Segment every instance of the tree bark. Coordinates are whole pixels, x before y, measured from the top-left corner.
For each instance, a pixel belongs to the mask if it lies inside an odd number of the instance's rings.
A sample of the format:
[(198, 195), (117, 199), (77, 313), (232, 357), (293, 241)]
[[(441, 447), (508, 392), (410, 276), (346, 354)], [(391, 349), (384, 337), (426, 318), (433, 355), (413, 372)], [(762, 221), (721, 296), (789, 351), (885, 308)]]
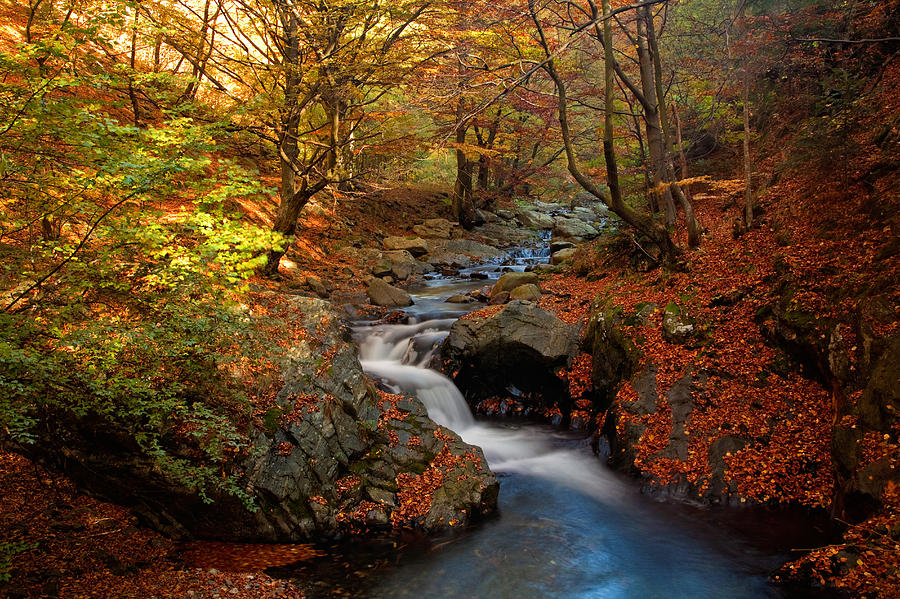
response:
[(641, 10), (637, 23), (638, 30), (637, 47), (641, 79), (641, 87), (643, 96), (645, 100), (642, 104), (644, 111), (648, 145), (652, 170), (654, 187), (652, 191), (656, 196), (659, 203), (664, 208), (666, 224), (671, 227), (675, 224), (677, 216), (670, 186), (662, 185), (666, 179), (665, 148), (664, 136), (660, 121), (660, 111), (657, 97), (652, 60), (649, 49), (648, 34), (648, 26)]
[(675, 195), (684, 212), (688, 235), (688, 247), (696, 247), (700, 245), (702, 232), (690, 202), (677, 181), (672, 156), (672, 139), (665, 101), (665, 90), (662, 79), (662, 67), (655, 27), (650, 7), (646, 6), (641, 9), (646, 25), (648, 44), (653, 64), (654, 80), (663, 144), (662, 152), (670, 191)]

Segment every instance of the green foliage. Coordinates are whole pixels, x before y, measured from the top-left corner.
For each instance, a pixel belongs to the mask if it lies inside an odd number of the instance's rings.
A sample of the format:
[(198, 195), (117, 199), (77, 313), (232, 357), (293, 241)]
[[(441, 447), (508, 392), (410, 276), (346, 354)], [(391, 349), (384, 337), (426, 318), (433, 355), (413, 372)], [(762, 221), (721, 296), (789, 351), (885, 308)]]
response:
[(37, 543), (27, 543), (22, 541), (14, 542), (8, 542), (2, 541), (0, 544), (0, 583), (10, 582), (11, 576), (11, 563), (13, 558), (17, 555), (36, 547)]
[(208, 158), (215, 152), (219, 126), (176, 116), (142, 128), (121, 123), (111, 89), (119, 83), (116, 73), (101, 76), (78, 68), (83, 57), (75, 48), (105, 43), (101, 27), (115, 20), (115, 13), (101, 14), (87, 26), (63, 28), (57, 40), (27, 44), (0, 55), (0, 317), (0, 434), (22, 447), (39, 443), (42, 451), (58, 450), (68, 443), (88, 443), (97, 438), (112, 439), (120, 451), (141, 454), (167, 476), (193, 488), (205, 499), (224, 491), (250, 504), (250, 499), (226, 473), (231, 459), (247, 450), (249, 410), (247, 381), (252, 373), (272, 364), (260, 332), (263, 323), (240, 302), (245, 281), (264, 262), (266, 250), (281, 243), (279, 236), (244, 222), (226, 208), (233, 199), (272, 192), (259, 184), (256, 175), (225, 161)]

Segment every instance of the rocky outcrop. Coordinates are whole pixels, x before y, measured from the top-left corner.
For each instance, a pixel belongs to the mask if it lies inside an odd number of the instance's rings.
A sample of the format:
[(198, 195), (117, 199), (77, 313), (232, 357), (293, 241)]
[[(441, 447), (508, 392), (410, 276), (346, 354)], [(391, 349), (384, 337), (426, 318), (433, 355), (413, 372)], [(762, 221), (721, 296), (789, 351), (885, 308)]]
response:
[(816, 378), (833, 391), (834, 406), (831, 454), (835, 479), (835, 494), (832, 512), (850, 521), (861, 521), (878, 508), (885, 488), (900, 483), (900, 470), (895, 457), (900, 441), (897, 431), (900, 420), (900, 393), (896, 373), (900, 371), (900, 333), (881, 333), (897, 318), (889, 295), (877, 295), (860, 298), (853, 320), (824, 317), (804, 308), (796, 299), (801, 290), (800, 285), (787, 275), (774, 288), (771, 302), (757, 312), (757, 319), (764, 336), (794, 360), (807, 376)]
[(577, 330), (531, 302), (512, 301), (496, 313), (486, 315), (475, 313), (455, 321), (442, 347), (442, 370), (451, 376), (469, 400), (475, 400), (497, 393), (503, 393), (511, 385), (524, 392), (533, 394), (536, 401), (546, 406), (568, 401), (565, 386), (555, 372), (570, 362), (577, 349)]
[(406, 291), (393, 286), (378, 278), (372, 278), (369, 283), (366, 292), (369, 299), (373, 305), (391, 307), (405, 307), (413, 304), (411, 297)]
[(247, 431), (252, 444), (249, 450), (220, 464), (203, 465), (231, 474), (245, 499), (252, 502), (253, 510), (233, 495), (211, 490), (206, 502), (190, 484), (164, 473), (132, 444), (111, 436), (89, 443), (69, 442), (64, 453), (33, 455), (61, 466), (78, 482), (96, 494), (127, 505), (156, 528), (175, 536), (247, 541), (297, 542), (357, 531), (412, 525), (431, 531), (464, 524), (496, 509), (498, 485), (479, 448), (464, 444), (456, 434), (432, 423), (418, 399), (378, 392), (362, 371), (354, 344), (329, 303), (309, 298), (289, 297), (307, 334), (302, 342), (292, 348), (282, 376), (284, 384), (268, 404), (255, 405), (255, 416)]
[(554, 225), (554, 221), (552, 217), (541, 212), (524, 208), (518, 208), (516, 212), (516, 216), (523, 226), (536, 229), (551, 229)]
[(450, 239), (453, 229), (458, 225), (440, 217), (435, 219), (427, 219), (422, 223), (413, 227), (414, 232), (421, 237), (426, 238)]
[(429, 250), (429, 245), (424, 239), (418, 238), (409, 238), (393, 236), (387, 237), (382, 242), (385, 250), (391, 251), (400, 250), (408, 251), (412, 256), (417, 257), (427, 254)]
[(429, 252), (425, 260), (432, 264), (444, 266), (466, 267), (476, 263), (499, 259), (503, 256), (502, 252), (493, 247), (473, 241), (464, 239), (429, 240)]
[(554, 241), (558, 240), (567, 241), (578, 243), (593, 239), (599, 236), (599, 231), (589, 224), (577, 218), (555, 217), (552, 231), (552, 236)]
[(491, 291), (491, 296), (503, 292), (510, 292), (517, 287), (527, 284), (539, 284), (539, 278), (537, 274), (532, 272), (509, 272), (502, 275), (494, 285)]

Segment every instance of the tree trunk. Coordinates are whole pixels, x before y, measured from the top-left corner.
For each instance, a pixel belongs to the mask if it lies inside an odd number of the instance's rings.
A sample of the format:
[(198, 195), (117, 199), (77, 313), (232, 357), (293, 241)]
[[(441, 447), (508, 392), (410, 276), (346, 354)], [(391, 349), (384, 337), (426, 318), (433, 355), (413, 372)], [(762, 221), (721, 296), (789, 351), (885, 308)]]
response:
[(642, 10), (647, 29), (648, 48), (652, 56), (655, 88), (663, 142), (662, 152), (670, 191), (675, 195), (684, 212), (688, 235), (688, 245), (693, 248), (700, 245), (702, 232), (690, 202), (677, 181), (672, 156), (672, 142), (671, 129), (668, 122), (667, 110), (665, 102), (665, 90), (662, 79), (662, 67), (653, 17), (649, 6), (645, 6)]
[(742, 102), (743, 100), (743, 156), (745, 181), (744, 200), (744, 221), (745, 227), (748, 231), (753, 225), (753, 208), (752, 185), (751, 175), (752, 165), (750, 150), (750, 127), (749, 104), (749, 80), (746, 57), (744, 61)]
[(462, 98), (460, 98), (457, 105), (457, 125), (455, 137), (456, 144), (457, 174), (452, 198), (451, 209), (454, 217), (464, 229), (469, 230), (475, 226), (475, 212), (472, 195), (473, 176), (472, 178), (473, 167), (464, 150), (467, 131), (469, 124), (466, 120), (466, 109)]
[(641, 88), (646, 101), (642, 103), (644, 110), (648, 147), (652, 169), (654, 187), (652, 191), (665, 212), (666, 225), (671, 226), (676, 222), (676, 212), (671, 190), (668, 185), (663, 185), (666, 178), (665, 144), (664, 137), (660, 122), (660, 113), (656, 90), (653, 65), (648, 46), (647, 31), (647, 24), (644, 18), (639, 18), (637, 22), (638, 29), (637, 46), (641, 78)]
[[(461, 147), (457, 147), (456, 151), (457, 167), (457, 174), (453, 194), (451, 208), (455, 218), (464, 229), (469, 230), (475, 226), (475, 218), (472, 194), (472, 164)], [(465, 144), (466, 130), (461, 126), (457, 129), (456, 138), (458, 144)]]
[[(299, 38), (297, 32), (297, 23), (295, 14), (284, 14), (283, 19), (285, 42), (283, 53), (285, 68), (285, 102), (281, 112), (281, 122), (278, 146), (281, 178), (280, 199), (273, 230), (288, 238), (294, 235), (298, 218), (310, 196), (306, 195), (307, 180), (301, 181), (299, 193), (297, 187), (297, 161), (299, 157), (298, 132), (300, 116), (297, 110), (298, 90), (297, 72), (299, 56)], [(277, 273), (280, 259), (286, 251), (273, 249), (269, 253), (267, 262), (263, 270), (264, 274), (271, 276)]]

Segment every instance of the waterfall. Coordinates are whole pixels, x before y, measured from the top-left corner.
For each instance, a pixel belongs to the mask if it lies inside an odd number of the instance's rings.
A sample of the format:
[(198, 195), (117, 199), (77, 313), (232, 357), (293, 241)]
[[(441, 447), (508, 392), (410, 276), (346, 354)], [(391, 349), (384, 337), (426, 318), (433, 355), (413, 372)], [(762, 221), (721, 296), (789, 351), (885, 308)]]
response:
[(404, 325), (393, 324), (359, 325), (353, 330), (360, 347), (360, 361), (365, 372), (389, 387), (392, 391), (417, 396), (433, 421), (456, 432), (467, 442), (481, 447), (492, 469), (497, 472), (514, 472), (551, 480), (607, 502), (622, 500), (623, 489), (609, 472), (601, 468), (594, 457), (568, 447), (563, 449), (555, 447), (552, 433), (540, 426), (508, 427), (476, 422), (461, 392), (449, 378), (429, 368), (440, 344), (446, 337), (455, 318), (442, 318)]

